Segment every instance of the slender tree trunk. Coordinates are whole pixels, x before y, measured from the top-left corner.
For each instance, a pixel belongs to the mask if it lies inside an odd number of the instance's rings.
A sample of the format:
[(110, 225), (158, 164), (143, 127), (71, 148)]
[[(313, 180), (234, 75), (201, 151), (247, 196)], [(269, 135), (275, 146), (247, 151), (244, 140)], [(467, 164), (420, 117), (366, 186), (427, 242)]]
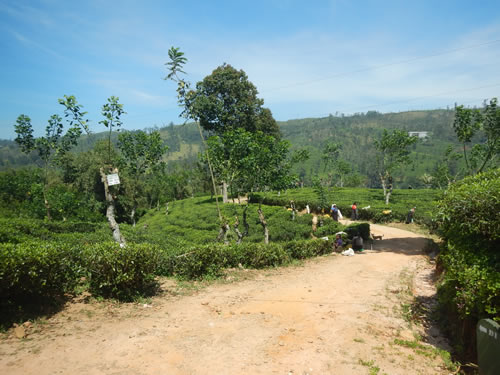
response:
[(243, 212), (243, 223), (245, 230), (243, 234), (244, 236), (248, 236), (249, 232), (249, 225), (247, 221), (247, 214), (248, 204), (247, 204), (244, 209)]
[(169, 213), (169, 202), (166, 202), (165, 216), (166, 215), (170, 214)]
[(48, 176), (48, 163), (49, 162), (45, 161), (44, 174), (43, 189), (42, 194), (43, 192), (44, 205), (46, 210), (47, 220), (50, 221), (52, 220), (51, 213), (51, 208), (47, 198), (47, 194)]
[(477, 171), (477, 173), (481, 173), (489, 160), (491, 159), (491, 151), (490, 151), (485, 158), (481, 166)]
[[(107, 217), (110, 227), (113, 233), (113, 239), (120, 244), (121, 247), (124, 247), (126, 243), (124, 237), (121, 235), (118, 223), (116, 222), (115, 215), (115, 205), (113, 195), (110, 193), (106, 175), (103, 170), (103, 168), (100, 168), (101, 180), (103, 182), (105, 191), (105, 195), (107, 203), (106, 217)], [(116, 169), (112, 172), (116, 173), (118, 172)]]
[(226, 220), (224, 218), (224, 220), (221, 224), (219, 233), (216, 240), (219, 241), (223, 239), (225, 244), (227, 245), (228, 243), (227, 237), (230, 230), (230, 227)]
[(259, 218), (260, 222), (264, 229), (264, 240), (265, 244), (268, 244), (269, 242), (269, 235), (267, 223), (265, 220), (265, 218), (261, 209), (260, 207), (258, 210)]
[(137, 226), (136, 225), (135, 216), (136, 210), (135, 203), (134, 206), (132, 208), (130, 216), (132, 223), (133, 227)]
[(382, 185), (384, 198), (386, 197), (386, 193), (387, 191), (386, 187), (385, 178), (381, 173), (379, 173), (379, 177)]
[(201, 127), (198, 121), (196, 123), (199, 131), (200, 137), (205, 148), (205, 152), (207, 159), (208, 164), (212, 183), (213, 191), (215, 195), (216, 204), (219, 218), (220, 222), (222, 222), (222, 215), (220, 209), (217, 195), (216, 190), (216, 184), (212, 166), (209, 155), (208, 148), (208, 147), (202, 133)]
[(51, 208), (49, 203), (47, 199), (46, 185), (44, 183), (43, 192), (44, 203), (46, 210), (47, 220), (50, 221), (52, 220), (51, 213)]
[[(380, 172), (379, 174), (380, 180), (383, 188), (383, 192), (385, 200), (385, 204), (387, 205), (389, 204), (389, 200), (393, 189), (392, 178), (390, 178), (390, 175), (386, 172), (383, 176)], [(387, 185), (386, 180), (389, 176), (389, 185)]]
[(387, 193), (385, 199), (385, 204), (387, 205), (389, 204), (389, 200), (392, 192), (392, 186)]
[(242, 241), (243, 235), (239, 230), (238, 228), (239, 224), (238, 216), (235, 216), (235, 222), (234, 227), (235, 233), (236, 233), (238, 237), (237, 244), (240, 244)]
[(226, 181), (223, 181), (222, 183), (222, 187), (223, 203), (228, 203), (228, 186)]
[(467, 170), (470, 175), (472, 173), (470, 173), (471, 171), (471, 167), (470, 169), (469, 163), (467, 157), (466, 149), (466, 145), (467, 144), (463, 143), (463, 148), (464, 158), (466, 165)]
[(292, 221), (296, 220), (295, 219), (296, 213), (296, 207), (294, 201), (292, 201), (294, 200), (290, 201), (290, 205), (292, 210)]
[(232, 200), (233, 205), (234, 203), (235, 205), (235, 201), (233, 188), (233, 184), (232, 184), (230, 185), (229, 186)]

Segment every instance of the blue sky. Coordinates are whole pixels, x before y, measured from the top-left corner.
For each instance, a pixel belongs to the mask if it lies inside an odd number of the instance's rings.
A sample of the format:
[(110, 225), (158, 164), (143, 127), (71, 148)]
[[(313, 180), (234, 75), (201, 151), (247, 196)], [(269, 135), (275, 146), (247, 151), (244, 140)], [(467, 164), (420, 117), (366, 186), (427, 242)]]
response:
[(386, 112), (453, 107), (454, 103), (479, 106), (484, 99), (500, 96), (500, 9), (497, 1), (296, 1), (292, 0), (218, 1), (84, 1), (76, 2), (53, 0), (25, 1), (0, 0), (0, 139), (14, 139), (14, 126), (18, 114), (31, 116), (37, 135), (42, 135), (48, 119), (54, 113), (62, 114), (62, 108), (56, 101), (64, 95), (75, 95), (88, 114), (93, 132), (103, 131), (101, 108), (110, 95), (118, 96), (128, 115), (123, 115), (124, 129), (137, 129), (181, 123), (173, 83), (164, 81), (169, 48), (174, 45), (184, 51), (189, 61), (186, 67), (187, 79), (195, 83), (225, 62), (245, 71), (277, 120), (310, 117), (322, 117), (339, 112), (347, 114), (372, 110)]

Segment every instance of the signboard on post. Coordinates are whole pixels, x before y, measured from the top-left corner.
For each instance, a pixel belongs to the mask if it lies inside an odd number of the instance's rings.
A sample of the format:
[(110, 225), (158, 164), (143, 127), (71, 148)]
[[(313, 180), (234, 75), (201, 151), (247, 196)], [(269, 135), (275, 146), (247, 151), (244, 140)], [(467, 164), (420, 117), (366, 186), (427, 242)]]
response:
[(477, 334), (477, 345), (478, 357), (479, 371), (481, 375), (494, 375), (499, 373), (500, 365), (500, 325), (491, 319), (483, 319), (478, 322), (476, 334)]
[(120, 184), (120, 182), (119, 177), (117, 173), (113, 174), (106, 175), (107, 179), (108, 186), (111, 186)]

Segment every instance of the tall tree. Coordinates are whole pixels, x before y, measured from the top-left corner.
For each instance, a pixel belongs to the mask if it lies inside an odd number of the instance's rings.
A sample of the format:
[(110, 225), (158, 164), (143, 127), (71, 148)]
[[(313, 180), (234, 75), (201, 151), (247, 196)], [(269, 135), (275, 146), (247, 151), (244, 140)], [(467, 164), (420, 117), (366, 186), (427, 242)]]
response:
[[(190, 84), (178, 78), (177, 72), (183, 72), (182, 67), (187, 61), (183, 54), (173, 47), (169, 52), (171, 60), (168, 64), (171, 70), (166, 79), (172, 79), (178, 82), (178, 91), (179, 102), (184, 109), (182, 113), (184, 117), (197, 121), (202, 128), (210, 134), (220, 136), (226, 132), (240, 128), (252, 133), (258, 131), (279, 139), (281, 135), (279, 128), (269, 109), (263, 107), (264, 101), (257, 97), (258, 89), (249, 81), (245, 72), (234, 68), (230, 65), (225, 63), (215, 69), (212, 73), (196, 84), (196, 89), (190, 89)], [(227, 181), (222, 180), (224, 189), (223, 200), (227, 203)]]
[(100, 169), (101, 180), (104, 186), (106, 202), (107, 202), (106, 216), (109, 224), (112, 231), (114, 240), (120, 244), (120, 246), (125, 246), (125, 239), (121, 233), (115, 217), (115, 201), (113, 191), (113, 187), (108, 184), (108, 174), (118, 174), (118, 169), (111, 158), (112, 152), (111, 136), (113, 127), (119, 127), (122, 125), (121, 116), (126, 113), (123, 109), (123, 104), (119, 104), (119, 97), (112, 96), (108, 99), (108, 103), (104, 104), (102, 108), (102, 114), (105, 118), (99, 122), (109, 128), (108, 141), (108, 154), (107, 163), (101, 166)]
[[(455, 116), (453, 126), (456, 136), (463, 146), (463, 155), (466, 166), (467, 174), (471, 175), (482, 172), (488, 166), (498, 159), (500, 152), (500, 111), (497, 98), (492, 98), (489, 103), (486, 100), (482, 110), (474, 108), (466, 108), (462, 105), (455, 107)], [(473, 142), (476, 135), (480, 133), (481, 137), (470, 149), (470, 153), (467, 152), (468, 148)]]
[(264, 100), (257, 97), (258, 89), (249, 81), (245, 72), (234, 68), (228, 64), (223, 64), (215, 69), (212, 73), (196, 84), (196, 89), (189, 106), (191, 116), (198, 119), (204, 130), (219, 135), (236, 128), (242, 128), (250, 132), (261, 131), (266, 134), (279, 138), (280, 134), (279, 128), (269, 109), (263, 108)]
[(112, 96), (107, 99), (107, 103), (103, 105), (102, 110), (102, 115), (104, 116), (104, 120), (99, 121), (99, 123), (105, 125), (109, 129), (108, 138), (108, 156), (107, 163), (112, 165), (111, 154), (111, 150), (112, 146), (111, 137), (113, 128), (117, 128), (117, 131), (121, 130), (119, 129), (123, 123), (121, 120), (121, 116), (126, 113), (123, 109), (123, 104), (119, 104), (119, 97)]
[(136, 223), (135, 217), (137, 208), (137, 196), (143, 184), (144, 176), (154, 168), (161, 160), (163, 155), (167, 149), (162, 140), (158, 131), (154, 131), (149, 134), (143, 131), (138, 131), (134, 132), (127, 132), (119, 134), (118, 147), (122, 154), (126, 171), (130, 175), (131, 179), (129, 184), (130, 188), (131, 210), (130, 217), (134, 227)]
[(179, 50), (179, 48), (171, 47), (168, 52), (170, 60), (166, 64), (170, 73), (163, 79), (167, 80), (171, 80), (177, 83), (177, 93), (178, 103), (182, 109), (181, 116), (187, 119), (192, 119), (196, 122), (202, 142), (205, 148), (205, 153), (209, 169), (212, 182), (213, 192), (215, 196), (218, 215), (223, 228), (228, 227), (224, 224), (218, 201), (216, 189), (216, 184), (212, 166), (206, 143), (202, 131), (200, 124), (197, 118), (193, 117), (190, 110), (191, 104), (195, 96), (195, 91), (190, 89), (191, 83), (180, 77), (180, 73), (187, 74), (182, 70), (188, 59), (184, 57), (184, 53)]
[(74, 96), (66, 96), (65, 94), (64, 99), (58, 99), (59, 103), (65, 107), (64, 114), (69, 124), (69, 128), (63, 136), (64, 126), (61, 117), (56, 114), (52, 115), (45, 130), (45, 136), (36, 138), (33, 135), (33, 129), (30, 117), (21, 114), (17, 119), (15, 126), (15, 131), (18, 136), (14, 139), (23, 152), (28, 154), (35, 150), (43, 163), (42, 167), (44, 171), (43, 186), (43, 195), (46, 211), (47, 219), (51, 221), (51, 206), (48, 200), (47, 191), (49, 169), (57, 159), (63, 157), (71, 148), (77, 144), (79, 138), (83, 131), (89, 132), (88, 121), (84, 118), (86, 114)]
[(410, 156), (409, 146), (417, 142), (418, 138), (416, 137), (410, 137), (407, 132), (395, 129), (392, 133), (388, 133), (387, 129), (384, 129), (381, 137), (377, 140), (375, 140), (375, 148), (379, 151), (378, 158), (378, 174), (383, 188), (383, 192), (386, 204), (389, 204), (390, 196), (392, 194), (393, 186), (393, 174), (396, 169), (404, 165), (409, 164), (410, 160), (409, 154)]

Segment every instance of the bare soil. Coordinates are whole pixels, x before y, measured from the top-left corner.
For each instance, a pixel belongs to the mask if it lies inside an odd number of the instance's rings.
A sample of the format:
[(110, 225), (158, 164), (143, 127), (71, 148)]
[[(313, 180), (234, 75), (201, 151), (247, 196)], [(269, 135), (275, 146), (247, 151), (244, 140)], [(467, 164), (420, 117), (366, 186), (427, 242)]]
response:
[(450, 374), (436, 350), (449, 348), (436, 329), (410, 304), (416, 298), (431, 306), (435, 292), (433, 280), (434, 267), (422, 251), (428, 240), (422, 235), (396, 228), (372, 224), (372, 230), (376, 235), (383, 234), (383, 239), (367, 245), (364, 252), (351, 257), (334, 254), (310, 260), (299, 265), (270, 270), (230, 270), (225, 280), (209, 283), (180, 283), (170, 280), (164, 280), (163, 294), (141, 303), (122, 304), (83, 298), (68, 303), (62, 311), (48, 318), (26, 324), (23, 338), (18, 338), (14, 329), (3, 335), (0, 341), (0, 374), (123, 374), (392, 374)]

